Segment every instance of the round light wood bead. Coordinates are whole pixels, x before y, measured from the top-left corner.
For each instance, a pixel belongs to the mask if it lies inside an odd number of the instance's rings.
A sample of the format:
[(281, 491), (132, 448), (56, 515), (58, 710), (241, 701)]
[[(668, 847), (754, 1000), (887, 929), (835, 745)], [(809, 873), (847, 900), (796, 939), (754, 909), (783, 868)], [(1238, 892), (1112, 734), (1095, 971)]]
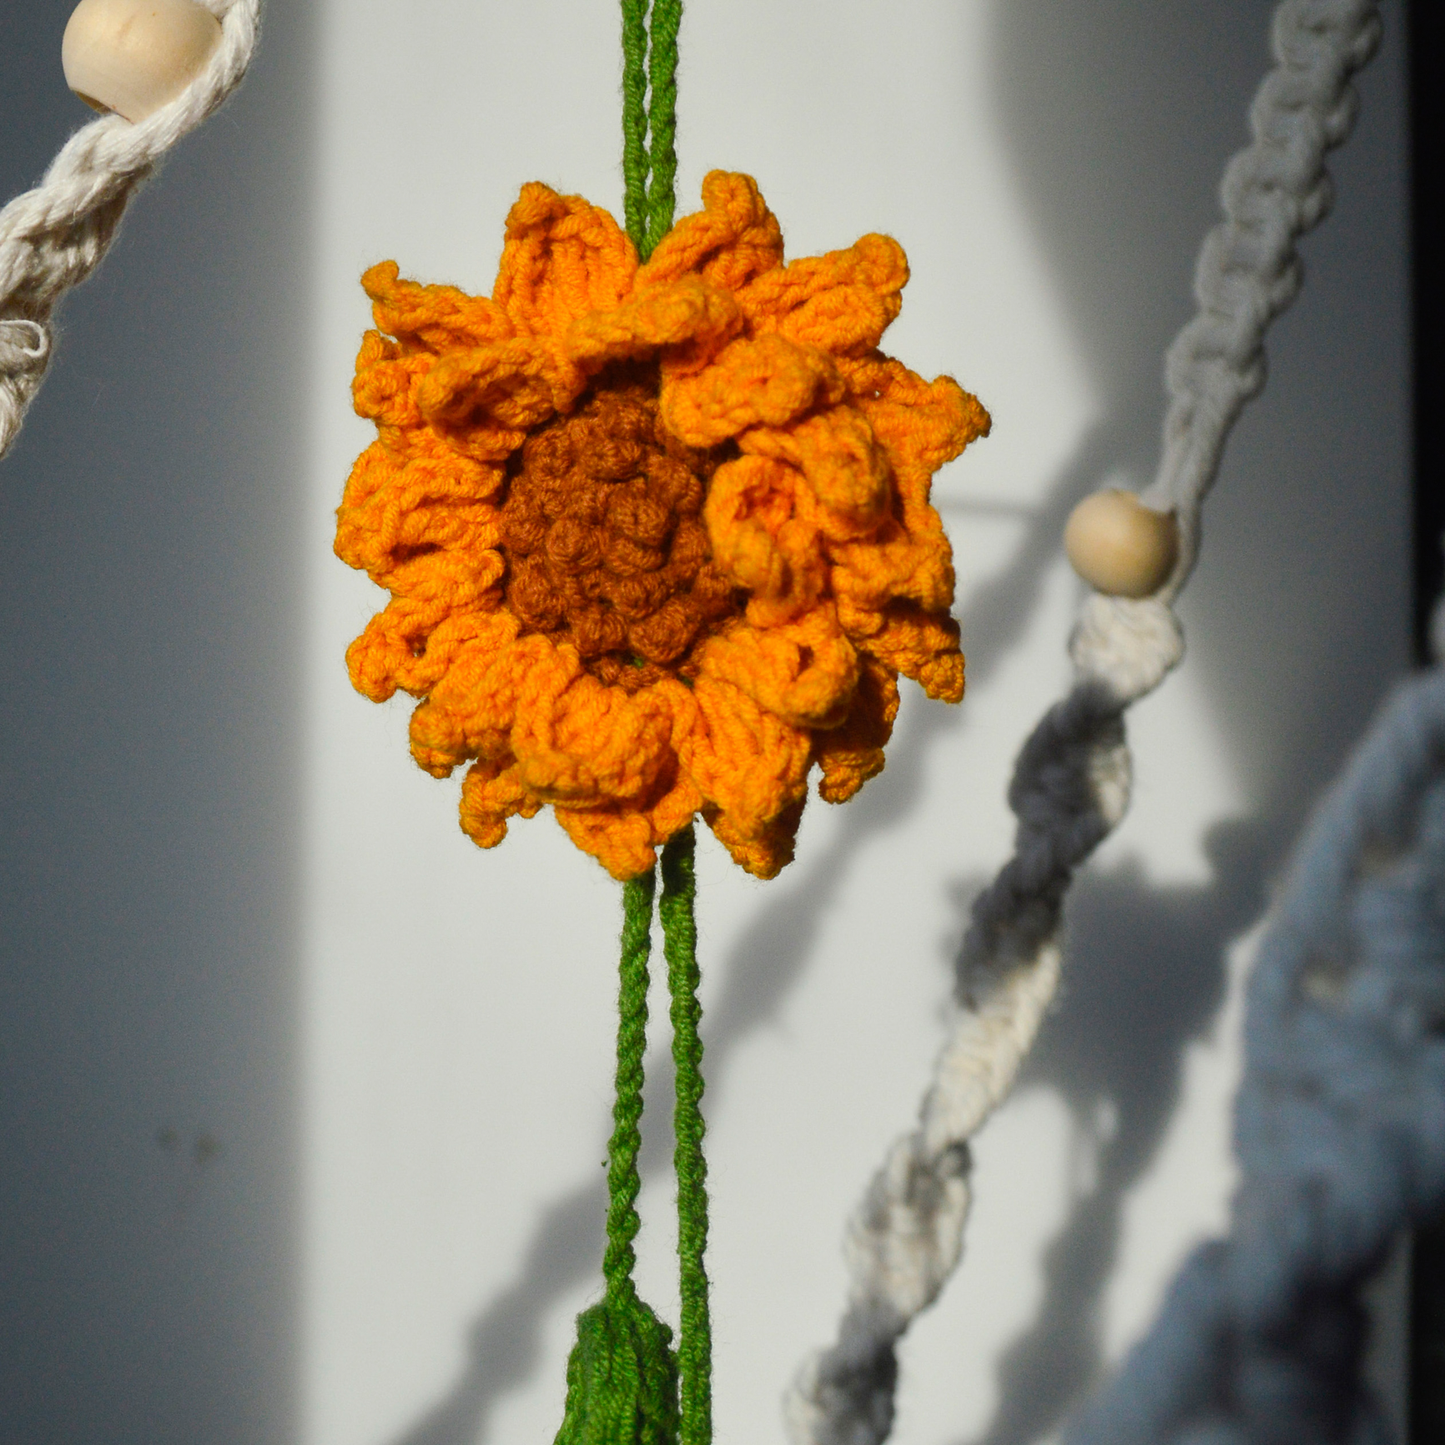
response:
[(221, 38), (221, 25), (214, 15), (193, 0), (81, 0), (70, 18), (62, 42), (62, 63), (67, 86), (96, 110), (111, 111), (138, 123), (182, 93), (206, 65)]
[(1171, 574), (1178, 554), (1177, 528), (1173, 513), (1161, 513), (1144, 506), (1134, 494), (1119, 490), (1104, 490), (1082, 500), (1072, 512), (1064, 532), (1065, 552), (1078, 575), (1102, 594), (1139, 599), (1153, 594)]

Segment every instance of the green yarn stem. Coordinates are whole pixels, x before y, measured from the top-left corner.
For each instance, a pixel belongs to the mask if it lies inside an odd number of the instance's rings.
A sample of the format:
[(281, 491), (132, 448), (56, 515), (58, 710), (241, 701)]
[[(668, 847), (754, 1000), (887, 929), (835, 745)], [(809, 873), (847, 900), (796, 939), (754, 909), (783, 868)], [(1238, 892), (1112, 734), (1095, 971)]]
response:
[(646, 215), (648, 168), (646, 143), (647, 119), (645, 107), (647, 38), (646, 27), (647, 0), (621, 0), (623, 64), (622, 99), (624, 214), (626, 231), (641, 254), (647, 231)]
[(671, 1348), (672, 1332), (637, 1295), (632, 1276), (639, 1220), (635, 1205), (640, 1189), (638, 1164), (646, 1040), (648, 973), (655, 876), (651, 873), (624, 884), (624, 919), (621, 942), (614, 1132), (609, 1143), (607, 1242), (604, 1258), (605, 1298), (578, 1316), (578, 1337), (568, 1361), (566, 1405), (555, 1445), (676, 1445), (678, 1425), (677, 1359)]
[(673, 223), (675, 211), (678, 38), (683, 0), (649, 0), (627, 0), (621, 0), (623, 64), (623, 147), (624, 215), (626, 229), (644, 263)]
[(641, 1224), (635, 1206), (640, 1189), (638, 1158), (641, 1146), (640, 1123), (643, 1111), (644, 1059), (648, 1013), (649, 962), (655, 875), (650, 873), (624, 883), (624, 917), (619, 968), (619, 1010), (616, 1058), (614, 1128), (609, 1144), (607, 1240), (603, 1269), (609, 1299), (621, 1299), (632, 1287), (632, 1272), (635, 1262), (633, 1243)]
[(708, 1288), (704, 1259), (708, 1230), (706, 1164), (702, 1149), (705, 1127), (700, 1108), (704, 1088), (701, 1067), (703, 1049), (698, 1030), (702, 1010), (697, 995), (699, 972), (696, 954), (695, 895), (695, 833), (691, 824), (664, 846), (661, 868), (663, 883), (660, 911), (670, 994), (676, 1083), (674, 1122), (675, 1144), (674, 1160), (678, 1191), (678, 1248), (680, 1269), (681, 1325), (678, 1352), (681, 1445), (710, 1445), (712, 1434), (711, 1401), (711, 1339)]
[(678, 36), (682, 12), (682, 0), (653, 0), (650, 18), (648, 127), (650, 176), (648, 182), (645, 241), (639, 252), (645, 261), (672, 225), (675, 211), (675, 186), (677, 163), (675, 146), (677, 97)]

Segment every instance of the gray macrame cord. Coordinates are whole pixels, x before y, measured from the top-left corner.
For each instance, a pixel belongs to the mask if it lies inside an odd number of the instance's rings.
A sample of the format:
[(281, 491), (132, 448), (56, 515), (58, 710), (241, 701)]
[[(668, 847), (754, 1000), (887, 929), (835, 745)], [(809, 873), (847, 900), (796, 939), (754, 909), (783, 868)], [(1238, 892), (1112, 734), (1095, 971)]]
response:
[(1194, 279), (1199, 311), (1168, 349), (1165, 371), (1169, 398), (1159, 473), (1142, 500), (1177, 517), (1181, 546), (1174, 573), (1154, 597), (1137, 601), (1091, 594), (1084, 603), (1069, 645), (1076, 678), (1069, 694), (1047, 712), (1021, 750), (1008, 798), (1018, 821), (1014, 854), (976, 902), (957, 966), (957, 1010), (914, 1129), (895, 1142), (848, 1225), (844, 1244), (850, 1295), (835, 1344), (804, 1361), (784, 1401), (792, 1445), (880, 1445), (892, 1428), (897, 1370), (895, 1345), (914, 1318), (934, 1301), (959, 1260), (971, 1195), (969, 1141), (1007, 1095), (1059, 983), (1061, 906), (1074, 871), (1120, 820), (1128, 805), (1131, 767), (1122, 718), (1129, 705), (1155, 688), (1183, 656), (1183, 637), (1172, 607), (1195, 564), (1200, 507), (1217, 473), (1227, 434), (1243, 407), (1264, 386), (1264, 332), (1297, 295), (1302, 280), (1296, 240), (1326, 216), (1332, 197), (1324, 156), (1348, 136), (1358, 108), (1351, 78), (1374, 54), (1380, 31), (1377, 0), (1284, 0), (1273, 15), (1274, 62), (1250, 110), (1253, 142), (1228, 165), (1220, 193), (1226, 220), (1205, 238)]
[(197, 0), (221, 21), (221, 38), (205, 69), (180, 96), (137, 124), (110, 114), (84, 125), (61, 149), (38, 187), (15, 198), (0, 213), (0, 459), (7, 453), (41, 384), (54, 349), (52, 315), (63, 294), (92, 275), (109, 248), (127, 205), (168, 149), (211, 115), (239, 86), (254, 52), (258, 34), (261, 0)]
[(1360, 1295), (1403, 1229), (1445, 1213), (1445, 667), (1399, 687), (1319, 808), (1304, 836), (1265, 931), (1247, 993), (1244, 1078), (1235, 1104), (1235, 1150), (1241, 1173), (1229, 1238), (1200, 1246), (1181, 1269), (1152, 1328), (1108, 1386), (1081, 1410), (1063, 1437), (1068, 1445), (1383, 1445), (1394, 1438), (1379, 1403), (1361, 1380), (1366, 1321)]

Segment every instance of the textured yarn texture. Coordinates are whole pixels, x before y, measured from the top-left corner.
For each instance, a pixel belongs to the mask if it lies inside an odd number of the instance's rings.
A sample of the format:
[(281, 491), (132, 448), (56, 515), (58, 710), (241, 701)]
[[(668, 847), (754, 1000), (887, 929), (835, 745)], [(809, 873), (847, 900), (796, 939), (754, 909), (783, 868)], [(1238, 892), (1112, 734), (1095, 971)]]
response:
[[(658, 847), (700, 813), (742, 867), (767, 878), (789, 861), (812, 767), (825, 800), (843, 802), (880, 770), (898, 703), (897, 676), (914, 677), (931, 697), (957, 702), (964, 688), (950, 547), (929, 497), (933, 472), (989, 428), (986, 412), (948, 376), (927, 382), (877, 349), (909, 274), (902, 248), (887, 236), (867, 235), (848, 249), (784, 264), (781, 230), (750, 177), (714, 171), (703, 182), (703, 208), (672, 225), (647, 262), (607, 211), (531, 182), (512, 209), (492, 297), (403, 281), (390, 261), (364, 276), (377, 322), (358, 356), (354, 401), (380, 434), (355, 465), (338, 516), (336, 553), (393, 594), (347, 654), (353, 685), (378, 702), (403, 689), (422, 700), (410, 723), (413, 758), (438, 778), (471, 760), (461, 797), (461, 827), (484, 848), (502, 841), (509, 818), (551, 807), (573, 841), (622, 880), (653, 868)], [(634, 105), (625, 62), (624, 108)]]
[(1300, 287), (1297, 237), (1324, 218), (1330, 199), (1325, 153), (1347, 136), (1357, 108), (1350, 77), (1373, 54), (1380, 28), (1375, 0), (1284, 0), (1273, 26), (1274, 66), (1250, 111), (1254, 142), (1230, 163), (1221, 192), (1226, 220), (1205, 241), (1195, 281), (1200, 311), (1169, 349), (1166, 372), (1170, 393), (1160, 473), (1144, 500), (1177, 514), (1182, 550), (1173, 575), (1156, 596), (1138, 601), (1093, 595), (1086, 600), (1071, 641), (1075, 686), (1044, 717), (1022, 749), (1008, 798), (1018, 820), (1014, 855), (976, 901), (958, 965), (958, 1011), (922, 1104), (918, 1126), (895, 1143), (850, 1222), (845, 1243), (851, 1295), (835, 1343), (804, 1362), (784, 1403), (793, 1445), (878, 1445), (892, 1429), (897, 1371), (895, 1345), (914, 1317), (932, 1303), (959, 1260), (971, 1195), (969, 1141), (1008, 1093), (1058, 985), (1061, 963), (1059, 930), (1063, 900), (1075, 870), (1123, 816), (1129, 797), (1130, 763), (1122, 720), (1128, 705), (1158, 685), (1183, 655), (1182, 635), (1171, 606), (1194, 564), (1201, 504), (1217, 472), (1227, 434), (1243, 405), (1262, 386), (1264, 330)]
[[(733, 611), (729, 582), (709, 559), (706, 535), (697, 519), (702, 490), (693, 468), (669, 453), (657, 423), (654, 377), (622, 367), (615, 387), (598, 387), (576, 418), (557, 417), (547, 445), (526, 450), (502, 509), (511, 562), (505, 599), (513, 612), (564, 637), (578, 637), (597, 674), (629, 694), (661, 679), (655, 656), (682, 656), (703, 626)], [(651, 872), (625, 882), (616, 1105), (611, 1157), (605, 1301), (580, 1315), (559, 1445), (711, 1445), (711, 1331), (705, 1256), (708, 1229), (695, 912), (695, 831), (690, 821), (662, 848), (660, 913), (668, 975), (675, 1070), (674, 1120), (681, 1328), (677, 1353), (670, 1349), (671, 1333), (638, 1298), (632, 1282), (647, 1002), (647, 958), (654, 880)], [(637, 0), (623, 0), (625, 216), (630, 238), (644, 262), (670, 226), (674, 210), (676, 71), (680, 0), (656, 0), (645, 19)], [(585, 585), (601, 573), (617, 584), (634, 575), (632, 618), (596, 605), (600, 592)], [(615, 482), (632, 477), (630, 489), (611, 497), (587, 459), (600, 452), (606, 459), (601, 473)], [(644, 126), (641, 75), (649, 46), (651, 101)], [(616, 654), (630, 645), (634, 628), (640, 639), (624, 663)], [(649, 587), (661, 557), (665, 585)], [(652, 131), (652, 153), (644, 154), (645, 130)], [(604, 525), (588, 531), (585, 516)]]
[(1445, 672), (1439, 668), (1398, 690), (1315, 815), (1268, 923), (1249, 986), (1245, 1028), (1245, 1075), (1236, 1103), (1235, 1148), (1241, 1175), (1228, 1238), (1198, 1248), (1174, 1281), (1157, 1322), (1110, 1385), (1084, 1408), (1064, 1435), (1067, 1445), (1378, 1445), (1394, 1438), (1378, 1402), (1360, 1380), (1366, 1321), (1360, 1292), (1402, 1231), (1445, 1210)]
[(12, 200), (0, 213), (0, 458), (7, 452), (43, 379), (54, 345), (52, 314), (62, 295), (93, 273), (111, 244), (127, 204), (169, 148), (208, 117), (230, 96), (243, 78), (256, 46), (261, 0), (197, 0), (221, 20), (221, 39), (205, 69), (181, 95), (138, 124), (109, 114), (84, 126), (63, 146), (38, 187)]

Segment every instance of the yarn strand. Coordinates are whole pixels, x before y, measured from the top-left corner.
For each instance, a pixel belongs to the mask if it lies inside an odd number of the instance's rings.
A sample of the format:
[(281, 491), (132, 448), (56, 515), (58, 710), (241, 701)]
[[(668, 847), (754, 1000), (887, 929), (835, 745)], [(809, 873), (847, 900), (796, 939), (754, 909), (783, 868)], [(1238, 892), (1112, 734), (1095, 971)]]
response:
[(624, 218), (626, 231), (639, 253), (643, 251), (647, 229), (646, 213), (648, 176), (646, 90), (647, 80), (647, 34), (646, 27), (648, 0), (621, 0), (623, 65), (622, 94), (623, 169), (624, 185)]
[(619, 1004), (613, 1132), (609, 1144), (607, 1240), (603, 1269), (609, 1300), (618, 1303), (633, 1292), (632, 1271), (636, 1263), (633, 1242), (641, 1225), (635, 1204), (640, 1190), (638, 1160), (641, 1144), (640, 1123), (643, 1111), (644, 1061), (648, 1008), (650, 933), (656, 875), (648, 874), (624, 883), (624, 917), (619, 968)]
[(653, 0), (649, 28), (649, 101), (648, 105), (649, 175), (646, 207), (647, 227), (641, 254), (644, 262), (673, 224), (675, 211), (675, 185), (677, 162), (675, 145), (676, 131), (678, 40), (682, 11), (682, 0)]
[(712, 1437), (711, 1400), (711, 1339), (708, 1288), (704, 1259), (708, 1230), (706, 1166), (702, 1145), (706, 1127), (700, 1107), (704, 1086), (701, 1067), (703, 1049), (698, 1029), (702, 1009), (697, 997), (699, 970), (696, 956), (695, 895), (695, 834), (691, 824), (664, 847), (661, 863), (663, 886), (660, 908), (670, 993), (676, 1084), (674, 1120), (681, 1306), (681, 1326), (678, 1353), (680, 1384), (680, 1445), (709, 1445)]

